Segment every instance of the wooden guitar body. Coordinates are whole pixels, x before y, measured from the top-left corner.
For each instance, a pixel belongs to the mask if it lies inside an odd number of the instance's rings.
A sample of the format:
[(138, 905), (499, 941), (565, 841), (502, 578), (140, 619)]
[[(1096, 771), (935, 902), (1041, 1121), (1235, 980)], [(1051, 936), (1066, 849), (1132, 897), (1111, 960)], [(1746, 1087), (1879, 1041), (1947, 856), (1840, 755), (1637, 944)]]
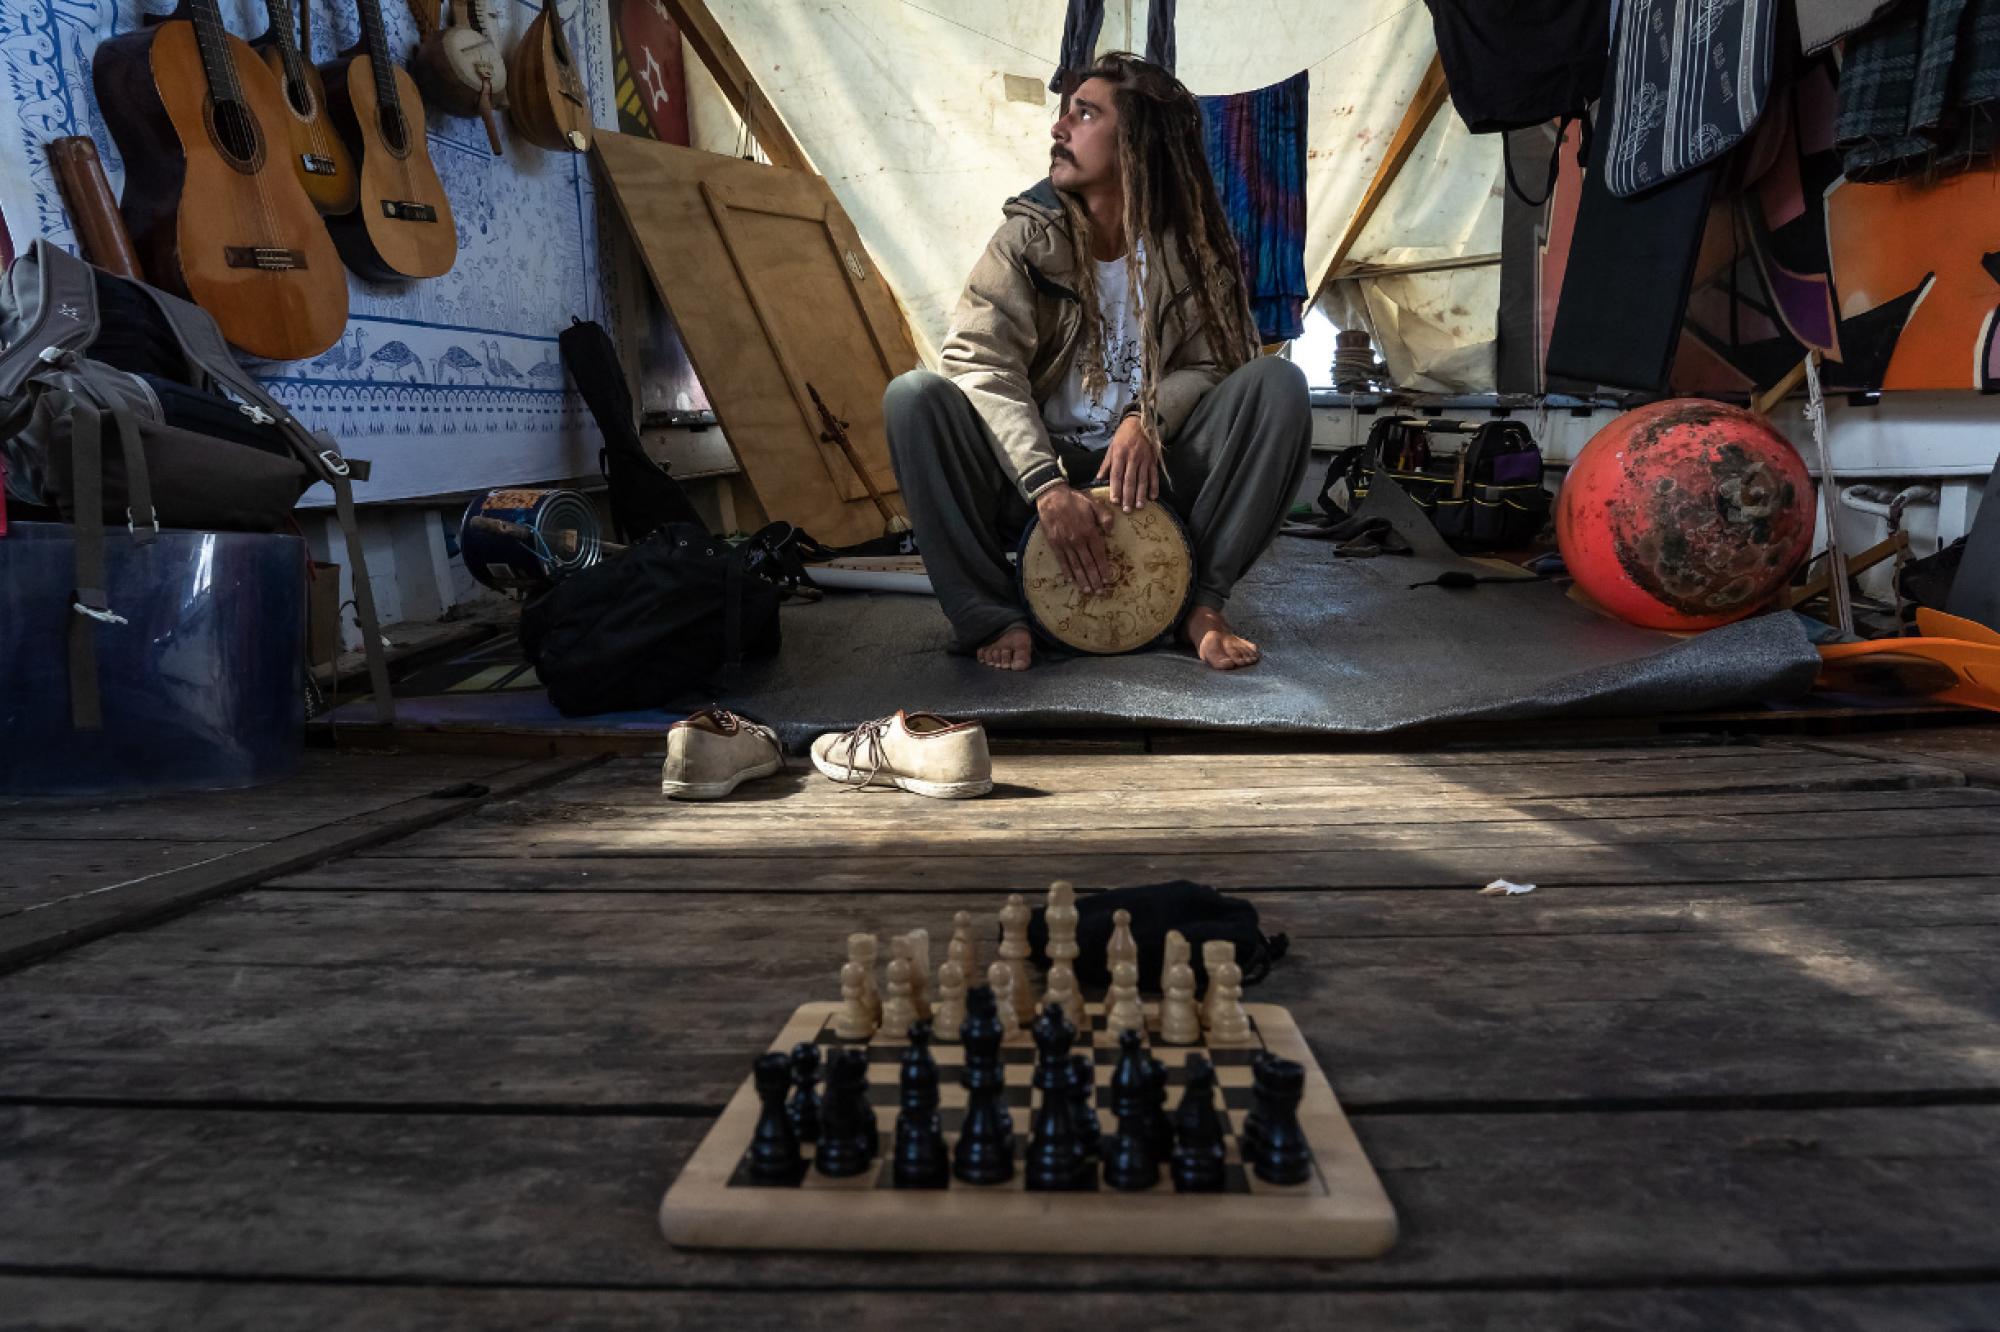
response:
[(360, 205), (351, 213), (326, 219), (342, 260), (360, 276), (381, 281), (442, 276), (451, 269), (457, 254), (456, 230), (449, 202), (428, 152), (422, 100), (408, 73), (390, 63), (386, 69), (395, 82), (400, 110), (400, 134), (395, 114), (384, 116), (377, 72), (370, 54), (352, 54), (322, 67), (332, 119), (359, 160)]
[(251, 44), (279, 84), (286, 115), (270, 128), (289, 139), (289, 159), (302, 186), (320, 215), (332, 215), (352, 211), (357, 204), (359, 184), (352, 157), (327, 117), (325, 88), (316, 68), (301, 57), (294, 67), (296, 78), (288, 75), (284, 53), (269, 32)]
[(92, 68), (99, 104), (127, 169), (121, 212), (151, 282), (197, 303), (214, 317), (227, 339), (254, 357), (294, 361), (318, 354), (342, 336), (348, 312), (347, 288), (338, 255), (288, 160), (284, 93), (248, 45), (215, 29), (234, 68), (234, 97), (212, 100), (193, 22), (179, 19), (113, 38), (99, 46)]
[(553, 0), (545, 0), (542, 12), (531, 24), (507, 62), (510, 86), (508, 114), (518, 134), (546, 150), (587, 152), (593, 127), (587, 97)]

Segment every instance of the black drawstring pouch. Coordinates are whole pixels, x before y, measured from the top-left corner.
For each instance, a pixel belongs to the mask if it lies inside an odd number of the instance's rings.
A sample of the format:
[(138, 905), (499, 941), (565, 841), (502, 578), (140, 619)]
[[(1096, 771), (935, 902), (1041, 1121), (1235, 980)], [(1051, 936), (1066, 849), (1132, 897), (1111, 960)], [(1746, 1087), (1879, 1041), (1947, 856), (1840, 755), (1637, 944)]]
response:
[[(1190, 943), (1198, 986), (1208, 983), (1201, 951), (1207, 941), (1226, 939), (1234, 944), (1246, 986), (1257, 984), (1268, 975), (1271, 965), (1284, 955), (1290, 942), (1284, 933), (1268, 937), (1261, 931), (1256, 907), (1242, 899), (1225, 896), (1212, 887), (1185, 880), (1079, 895), (1077, 899), (1079, 955), (1072, 964), (1079, 983), (1086, 988), (1105, 988), (1111, 983), (1106, 956), (1116, 910), (1130, 912), (1130, 927), (1138, 946), (1141, 990), (1160, 989), (1165, 936), (1176, 929)], [(1037, 907), (1032, 914), (1028, 932), (1034, 966), (1047, 968), (1045, 907)]]

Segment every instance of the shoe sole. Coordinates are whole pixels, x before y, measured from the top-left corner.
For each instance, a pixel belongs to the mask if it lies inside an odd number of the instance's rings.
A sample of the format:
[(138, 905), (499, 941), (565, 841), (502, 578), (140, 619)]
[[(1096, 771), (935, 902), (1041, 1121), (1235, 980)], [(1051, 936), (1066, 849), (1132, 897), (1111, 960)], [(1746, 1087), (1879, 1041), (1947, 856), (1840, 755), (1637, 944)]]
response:
[(767, 763), (747, 769), (724, 781), (702, 783), (662, 781), (662, 794), (671, 799), (719, 799), (731, 794), (742, 782), (770, 775), (778, 771), (782, 763), (781, 759), (775, 758)]
[(991, 792), (993, 784), (990, 778), (956, 783), (945, 783), (879, 772), (868, 782), (855, 782), (846, 767), (824, 763), (818, 755), (812, 755), (814, 766), (827, 778), (843, 786), (891, 785), (921, 796), (943, 799), (969, 799)]

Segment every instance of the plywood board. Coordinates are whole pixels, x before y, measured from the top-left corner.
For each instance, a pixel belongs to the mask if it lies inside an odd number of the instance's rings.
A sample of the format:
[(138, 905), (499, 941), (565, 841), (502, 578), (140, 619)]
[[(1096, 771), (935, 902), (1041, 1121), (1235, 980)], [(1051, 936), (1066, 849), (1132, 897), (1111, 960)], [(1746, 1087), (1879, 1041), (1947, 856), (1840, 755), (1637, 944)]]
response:
[(809, 392), (813, 388), (842, 422), (874, 485), (900, 510), (880, 406), (889, 381), (919, 364), (899, 308), (826, 181), (815, 175), (628, 136), (600, 135), (594, 151), (659, 297), (672, 315), (730, 446), (769, 517), (792, 522), (828, 544), (849, 544), (882, 534), (884, 522), (849, 459), (825, 433)]
[[(1368, 1257), (1387, 1251), (1397, 1235), (1395, 1212), (1324, 1076), (1286, 1009), (1268, 1004), (1247, 1004), (1255, 1032), (1253, 1045), (1176, 1047), (1159, 1041), (1157, 1005), (1147, 1005), (1150, 1052), (1169, 1066), (1168, 1113), (1178, 1104), (1187, 1058), (1197, 1052), (1214, 1061), (1226, 1116), (1229, 1183), (1220, 1193), (1177, 1193), (1165, 1169), (1159, 1184), (1144, 1192), (1028, 1192), (1017, 1160), (1037, 1094), (1029, 1086), (1034, 1050), (1025, 1040), (1002, 1049), (1016, 1132), (1017, 1170), (1006, 1184), (917, 1191), (893, 1188), (888, 1150), (867, 1173), (833, 1180), (807, 1168), (795, 1185), (757, 1186), (741, 1168), (761, 1109), (753, 1084), (746, 1079), (663, 1201), (660, 1222), (669, 1240), (679, 1246), (849, 1250), (1139, 1254), (1227, 1257)], [(1314, 1177), (1302, 1186), (1267, 1185), (1244, 1165), (1238, 1135), (1250, 1105), (1251, 1055), (1258, 1047), (1305, 1065), (1306, 1091), (1298, 1115), (1314, 1154)], [(894, 1143), (900, 1058), (907, 1042), (880, 1032), (869, 1044), (869, 1088), (883, 1144)], [(837, 1046), (830, 1023), (840, 1004), (823, 1002), (801, 1006), (770, 1048), (785, 1052), (801, 1041)], [(955, 1141), (967, 1094), (957, 1083), (964, 1048), (942, 1042), (931, 1047), (943, 1074), (941, 1113), (948, 1141)], [(1109, 1135), (1116, 1119), (1102, 1108), (1119, 1047), (1104, 1025), (1103, 1004), (1090, 1003), (1100, 1114)]]

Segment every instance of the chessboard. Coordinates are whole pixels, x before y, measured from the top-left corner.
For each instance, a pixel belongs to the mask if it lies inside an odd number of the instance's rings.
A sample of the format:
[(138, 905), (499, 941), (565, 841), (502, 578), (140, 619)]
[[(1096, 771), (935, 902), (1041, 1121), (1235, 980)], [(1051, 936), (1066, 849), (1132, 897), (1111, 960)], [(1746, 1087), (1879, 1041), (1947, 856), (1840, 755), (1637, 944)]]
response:
[[(671, 1244), (692, 1247), (898, 1251), (1035, 1252), (1254, 1257), (1370, 1257), (1384, 1252), (1397, 1238), (1396, 1214), (1330, 1087), (1286, 1008), (1245, 1003), (1253, 1030), (1248, 1044), (1171, 1046), (1158, 1039), (1158, 1005), (1146, 1004), (1149, 1052), (1168, 1067), (1167, 1111), (1177, 1106), (1190, 1055), (1203, 1055), (1214, 1064), (1228, 1131), (1224, 1191), (1180, 1194), (1164, 1170), (1159, 1185), (1144, 1191), (1028, 1192), (1020, 1169), (1037, 1094), (1029, 1084), (1037, 1052), (1025, 1033), (1003, 1048), (1007, 1102), (1016, 1125), (1014, 1178), (1005, 1184), (977, 1186), (954, 1179), (942, 1190), (898, 1190), (887, 1150), (861, 1175), (836, 1180), (814, 1171), (808, 1158), (793, 1180), (778, 1184), (752, 1182), (745, 1158), (761, 1109), (753, 1083), (746, 1079), (669, 1190), (660, 1207), (660, 1224)], [(1313, 1177), (1301, 1185), (1271, 1186), (1245, 1167), (1238, 1135), (1250, 1105), (1251, 1059), (1260, 1049), (1304, 1065), (1307, 1079), (1298, 1117), (1313, 1153)], [(900, 1060), (909, 1043), (882, 1030), (866, 1043), (839, 1041), (831, 1026), (840, 1003), (821, 1002), (802, 1005), (769, 1048), (785, 1053), (801, 1042), (817, 1042), (824, 1054), (839, 1046), (867, 1046), (870, 1103), (884, 1144), (894, 1142)], [(935, 1041), (931, 1047), (943, 1081), (940, 1114), (948, 1143), (955, 1141), (967, 1094), (958, 1084), (963, 1047)], [(1104, 1094), (1119, 1054), (1116, 1035), (1105, 1030), (1104, 1005), (1090, 1003), (1100, 1118), (1108, 1135), (1116, 1126)]]

